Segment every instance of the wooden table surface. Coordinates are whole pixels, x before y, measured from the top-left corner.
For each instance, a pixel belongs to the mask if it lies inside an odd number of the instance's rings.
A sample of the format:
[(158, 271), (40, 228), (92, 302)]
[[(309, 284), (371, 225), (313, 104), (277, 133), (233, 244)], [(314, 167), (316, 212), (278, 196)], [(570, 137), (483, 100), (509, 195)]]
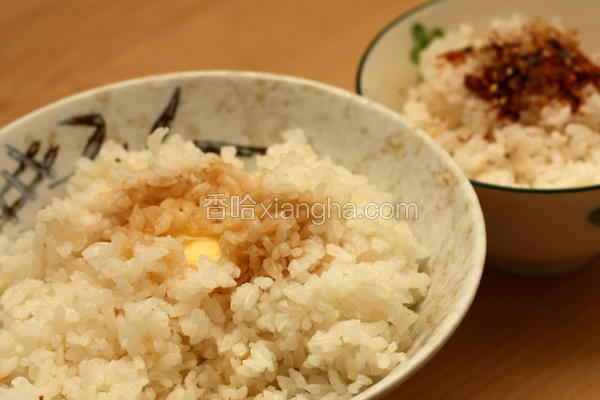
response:
[[(248, 69), (296, 75), (321, 81), (352, 90), (359, 58), (373, 36), (390, 20), (417, 4), (419, 0), (308, 0), (258, 0), (252, 1), (186, 0), (163, 2), (143, 0), (125, 1), (104, 1), (0, 0), (0, 126), (36, 108), (70, 94), (103, 84), (150, 74), (197, 69)], [(600, 399), (600, 259), (586, 268), (562, 277), (533, 279), (510, 276), (487, 267), (476, 299), (464, 321), (446, 345), (430, 362), (403, 385), (392, 398), (419, 399)]]

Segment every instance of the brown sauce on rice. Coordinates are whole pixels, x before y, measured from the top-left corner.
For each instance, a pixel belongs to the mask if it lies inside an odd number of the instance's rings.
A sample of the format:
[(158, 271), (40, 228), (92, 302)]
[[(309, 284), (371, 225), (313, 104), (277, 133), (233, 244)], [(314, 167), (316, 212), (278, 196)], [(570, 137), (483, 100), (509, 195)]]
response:
[(469, 47), (444, 53), (439, 56), (456, 65), (464, 63), (467, 57), (478, 57), (480, 62), (475, 73), (465, 75), (464, 86), (480, 98), (490, 103), (493, 109), (497, 110), (499, 119), (536, 123), (526, 119), (535, 119), (543, 107), (555, 101), (570, 105), (573, 112), (577, 112), (584, 101), (584, 88), (591, 84), (600, 90), (600, 67), (594, 63), (580, 50), (576, 31), (562, 32), (540, 20), (536, 20), (524, 27), (522, 36), (505, 37), (493, 32), (488, 43), (476, 49)]

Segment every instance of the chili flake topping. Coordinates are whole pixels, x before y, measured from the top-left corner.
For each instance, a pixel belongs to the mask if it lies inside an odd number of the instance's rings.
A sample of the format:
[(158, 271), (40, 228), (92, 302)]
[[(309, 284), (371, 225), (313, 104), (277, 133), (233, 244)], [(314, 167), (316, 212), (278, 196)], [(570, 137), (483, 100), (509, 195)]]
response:
[(493, 108), (498, 110), (498, 118), (515, 121), (522, 120), (524, 112), (533, 112), (537, 114), (546, 105), (555, 101), (570, 105), (573, 112), (578, 111), (584, 99), (583, 89), (588, 85), (593, 85), (600, 90), (600, 67), (596, 65), (580, 51), (576, 31), (562, 32), (540, 20), (535, 20), (524, 27), (521, 34), (508, 37), (504, 37), (496, 32), (492, 34), (490, 42), (476, 49), (469, 47), (444, 53), (439, 56), (456, 65), (462, 64), (469, 57), (476, 56), (482, 61), (474, 73), (465, 75), (464, 86), (480, 98), (489, 102)]

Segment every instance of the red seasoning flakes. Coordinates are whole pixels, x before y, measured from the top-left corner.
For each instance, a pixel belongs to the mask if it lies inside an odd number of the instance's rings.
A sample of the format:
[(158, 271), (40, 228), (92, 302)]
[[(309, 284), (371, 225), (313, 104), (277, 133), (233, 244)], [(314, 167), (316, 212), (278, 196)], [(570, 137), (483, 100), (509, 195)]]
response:
[(455, 65), (459, 65), (465, 62), (466, 57), (474, 52), (474, 48), (472, 46), (468, 46), (458, 50), (453, 50), (440, 55), (450, 62)]
[(583, 89), (588, 85), (593, 85), (600, 89), (600, 67), (594, 64), (579, 48), (576, 31), (562, 32), (540, 20), (535, 20), (524, 27), (520, 35), (516, 36), (504, 37), (496, 32), (492, 34), (489, 43), (475, 49), (469, 47), (444, 53), (439, 56), (456, 65), (462, 64), (467, 57), (477, 57), (481, 62), (474, 72), (465, 76), (464, 84), (469, 90), (480, 98), (489, 102), (498, 112), (498, 118), (516, 121), (523, 120), (525, 115), (538, 115), (543, 107), (555, 101), (570, 105), (571, 109), (576, 113), (583, 101)]

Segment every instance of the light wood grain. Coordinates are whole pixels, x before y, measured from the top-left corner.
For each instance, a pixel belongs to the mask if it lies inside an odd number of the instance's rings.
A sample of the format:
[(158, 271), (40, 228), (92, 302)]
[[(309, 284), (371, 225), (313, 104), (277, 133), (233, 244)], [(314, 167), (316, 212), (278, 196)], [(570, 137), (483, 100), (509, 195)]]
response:
[[(99, 1), (1, 0), (0, 8), (0, 126), (36, 108), (67, 95), (106, 83), (156, 73), (201, 69), (248, 69), (296, 75), (321, 81), (353, 90), (356, 70), (361, 55), (371, 39), (390, 20), (415, 5), (419, 0), (317, 1), (258, 0), (250, 1), (187, 0), (167, 2), (141, 0), (127, 1)], [(487, 268), (477, 297), (464, 322), (437, 356), (400, 388), (392, 398), (419, 399), (599, 399), (600, 393), (600, 259), (588, 267), (566, 276), (543, 279), (528, 279), (511, 276)]]

